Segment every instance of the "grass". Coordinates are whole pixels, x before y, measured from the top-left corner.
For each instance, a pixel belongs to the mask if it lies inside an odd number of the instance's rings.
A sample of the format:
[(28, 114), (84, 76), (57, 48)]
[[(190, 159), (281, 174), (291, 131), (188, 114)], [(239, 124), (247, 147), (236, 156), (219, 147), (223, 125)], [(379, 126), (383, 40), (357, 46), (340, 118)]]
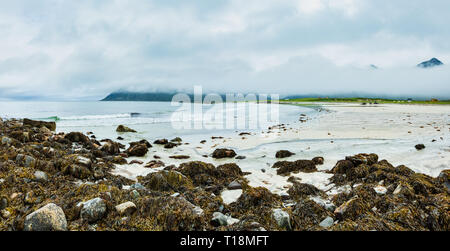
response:
[(450, 104), (450, 100), (400, 100), (388, 99), (366, 98), (302, 98), (298, 99), (287, 99), (278, 101), (281, 103), (303, 103), (301, 102), (308, 103), (313, 102), (336, 103), (358, 103), (360, 104), (365, 103), (370, 104), (368, 103), (389, 104), (431, 104), (448, 105)]

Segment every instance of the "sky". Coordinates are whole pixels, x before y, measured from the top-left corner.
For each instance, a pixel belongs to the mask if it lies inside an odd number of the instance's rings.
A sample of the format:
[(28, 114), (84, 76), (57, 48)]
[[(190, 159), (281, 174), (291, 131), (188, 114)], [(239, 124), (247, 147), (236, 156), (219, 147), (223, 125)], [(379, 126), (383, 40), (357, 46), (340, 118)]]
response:
[[(236, 0), (79, 0), (18, 0), (12, 1), (0, 0), (0, 99), (96, 100), (105, 97), (108, 93), (120, 90), (137, 91), (158, 91), (171, 90), (192, 91), (194, 85), (202, 86), (205, 92), (250, 92), (289, 95), (329, 95), (355, 93), (365, 93), (375, 95), (409, 95), (450, 98), (450, 15), (450, 1), (446, 0)], [(434, 57), (446, 64), (432, 69), (420, 69), (415, 65)], [(378, 70), (369, 66), (376, 65)]]

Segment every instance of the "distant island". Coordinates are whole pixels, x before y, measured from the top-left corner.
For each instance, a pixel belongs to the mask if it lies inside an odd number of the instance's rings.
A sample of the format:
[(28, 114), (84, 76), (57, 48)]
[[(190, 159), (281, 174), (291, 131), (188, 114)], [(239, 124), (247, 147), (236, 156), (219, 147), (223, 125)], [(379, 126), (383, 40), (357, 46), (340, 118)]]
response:
[(439, 60), (436, 58), (432, 58), (431, 60), (423, 62), (417, 65), (417, 67), (424, 68), (430, 68), (443, 65), (443, 63)]

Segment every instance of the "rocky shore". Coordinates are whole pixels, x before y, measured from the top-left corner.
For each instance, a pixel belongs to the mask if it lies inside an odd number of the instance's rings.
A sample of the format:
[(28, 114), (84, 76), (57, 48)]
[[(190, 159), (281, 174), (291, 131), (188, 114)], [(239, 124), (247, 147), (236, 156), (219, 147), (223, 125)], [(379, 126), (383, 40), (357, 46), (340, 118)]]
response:
[[(230, 163), (216, 166), (200, 161), (188, 161), (177, 166), (157, 162), (144, 164), (153, 167), (165, 166), (163, 170), (139, 177), (137, 182), (111, 173), (115, 166), (127, 163), (127, 157), (146, 155), (153, 144), (144, 139), (138, 142), (131, 142), (128, 147), (110, 139), (96, 141), (95, 136), (78, 132), (65, 133), (55, 133), (56, 123), (27, 120), (0, 120), (0, 231), (77, 230), (88, 231), (125, 230), (140, 231), (145, 230), (168, 231), (189, 230), (224, 231), (260, 230), (303, 231), (369, 231), (373, 230), (384, 231), (450, 231), (450, 170), (445, 170), (436, 178), (415, 172), (405, 166), (393, 166), (386, 160), (379, 160), (377, 154), (361, 154), (340, 160), (330, 172), (334, 176), (328, 181), (335, 185), (333, 191), (323, 191), (292, 176), (289, 180), (292, 184), (286, 195), (276, 195), (266, 189), (248, 186), (247, 174), (232, 160), (239, 154), (232, 150), (220, 148), (211, 153), (213, 158), (229, 159)], [(321, 172), (316, 168), (324, 162), (323, 156), (308, 160), (295, 155), (297, 161), (278, 161), (271, 167), (277, 169), (277, 175), (289, 176), (297, 172)], [(242, 190), (241, 196), (235, 201), (226, 204), (221, 196), (224, 191)], [(179, 139), (171, 141), (161, 140), (152, 142), (170, 148), (176, 147), (183, 140)], [(294, 154), (281, 150), (276, 156), (281, 159)], [(125, 126), (121, 130), (130, 131)]]

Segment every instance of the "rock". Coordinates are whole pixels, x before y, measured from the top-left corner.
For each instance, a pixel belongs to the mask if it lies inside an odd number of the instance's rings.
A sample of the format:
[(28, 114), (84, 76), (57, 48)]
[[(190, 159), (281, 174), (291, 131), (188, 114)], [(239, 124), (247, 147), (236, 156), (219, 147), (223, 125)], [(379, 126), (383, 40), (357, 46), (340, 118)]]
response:
[(161, 145), (165, 145), (170, 142), (166, 139), (157, 139), (159, 140), (155, 140), (154, 143), (154, 144)]
[(164, 147), (166, 149), (171, 149), (178, 146), (179, 145), (172, 142), (169, 142), (165, 144)]
[(296, 231), (301, 231), (310, 230), (318, 225), (325, 217), (329, 216), (330, 213), (325, 209), (313, 201), (306, 198), (301, 200), (293, 206), (292, 215), (293, 229)]
[(377, 186), (375, 187), (374, 188), (375, 192), (380, 195), (383, 195), (387, 193), (387, 191), (386, 187), (382, 186)]
[(148, 148), (151, 148), (152, 146), (147, 140), (143, 139), (144, 140), (141, 140), (137, 142), (131, 142), (130, 145), (131, 146), (143, 144), (144, 145)]
[(48, 177), (46, 173), (42, 171), (36, 171), (34, 174), (35, 180), (39, 182), (46, 182), (48, 179)]
[(292, 172), (304, 172), (309, 173), (318, 171), (317, 170), (317, 169), (314, 162), (310, 160), (298, 160), (294, 162), (285, 161), (281, 161), (277, 162), (271, 167), (273, 168), (277, 168), (277, 174), (280, 175), (288, 175)]
[(288, 230), (288, 231), (292, 230), (292, 227), (290, 221), (290, 217), (289, 213), (286, 212), (281, 209), (274, 209), (272, 215), (275, 220), (276, 221), (278, 226), (282, 229)]
[(92, 165), (92, 161), (88, 158), (81, 156), (77, 156), (76, 160), (76, 164), (77, 164), (90, 168)]
[(179, 196), (178, 197), (164, 196), (159, 197), (148, 197), (142, 201), (142, 207), (140, 211), (142, 215), (155, 219), (155, 225), (159, 227), (163, 231), (203, 231), (205, 223), (203, 210), (197, 206), (194, 205), (183, 197)]
[(171, 142), (181, 143), (182, 141), (183, 140), (179, 137), (177, 137), (173, 139), (172, 138)]
[(34, 167), (36, 163), (36, 162), (35, 158), (32, 157), (27, 155), (19, 154), (16, 157), (16, 161), (19, 165), (23, 165), (25, 167)]
[(53, 122), (37, 121), (24, 118), (23, 123), (25, 125), (29, 125), (33, 127), (42, 128), (40, 127), (45, 127), (52, 131), (55, 131), (56, 129), (56, 124), (57, 123)]
[(355, 197), (344, 203), (335, 210), (334, 213), (339, 220), (347, 219), (347, 218), (351, 219), (355, 219), (357, 217), (370, 210), (368, 207), (367, 203), (362, 200), (361, 198)]
[(422, 150), (426, 148), (424, 144), (419, 144), (414, 147), (419, 151)]
[(174, 171), (167, 171), (163, 170), (155, 173), (151, 173), (144, 177), (138, 177), (139, 182), (143, 184), (147, 188), (151, 190), (158, 191), (173, 191), (186, 190), (193, 187), (191, 180), (182, 174), (178, 172)]
[(319, 225), (320, 227), (327, 228), (331, 227), (334, 223), (334, 222), (333, 218), (332, 218), (328, 216), (328, 217), (325, 218)]
[(173, 156), (169, 156), (169, 158), (174, 159), (179, 159), (177, 160), (185, 159), (189, 159), (190, 157), (191, 156), (183, 155), (175, 155)]
[(213, 212), (213, 217), (211, 221), (211, 223), (212, 225), (217, 227), (220, 226), (227, 226), (228, 224), (227, 220), (228, 218), (227, 216), (219, 212), (215, 212), (214, 214)]
[(345, 157), (347, 158), (345, 159), (352, 162), (354, 166), (357, 166), (361, 164), (372, 165), (377, 163), (378, 161), (378, 155), (374, 154), (357, 154), (359, 155)]
[(7, 198), (3, 197), (0, 199), (0, 210), (3, 210), (7, 208), (8, 206), (8, 202)]
[(100, 147), (100, 150), (103, 152), (107, 153), (109, 155), (116, 155), (120, 153), (120, 147), (118, 143), (112, 141), (108, 141)]
[(107, 209), (106, 204), (104, 200), (100, 198), (95, 198), (93, 199), (83, 203), (78, 204), (82, 207), (80, 213), (81, 218), (89, 222), (89, 223), (93, 223), (101, 219), (102, 219), (105, 214)]
[(276, 153), (276, 158), (287, 158), (292, 156), (296, 154), (286, 150), (281, 150)]
[(76, 142), (84, 144), (86, 144), (90, 143), (90, 138), (85, 135), (79, 132), (72, 132), (66, 135), (65, 135), (64, 139), (66, 139), (70, 141), (71, 142)]
[(26, 216), (24, 223), (24, 231), (67, 231), (67, 223), (65, 215), (63, 210), (58, 206), (52, 203), (45, 206)]
[(127, 202), (120, 204), (115, 207), (117, 211), (120, 215), (130, 215), (137, 210), (137, 209), (136, 205), (132, 202)]
[(141, 165), (145, 162), (138, 160), (133, 160), (129, 162), (130, 166), (132, 164), (137, 164)]
[(338, 161), (331, 171), (332, 173), (337, 174), (346, 174), (347, 170), (354, 168), (354, 163), (348, 160), (341, 160), (339, 161)]
[(238, 156), (234, 159), (241, 160), (242, 160), (246, 159), (246, 156)]
[(123, 125), (119, 125), (116, 130), (116, 132), (125, 133), (129, 132), (134, 133), (138, 132), (136, 131), (135, 130), (130, 128)]
[(242, 189), (242, 185), (236, 180), (232, 182), (228, 185), (227, 189), (228, 187), (228, 190), (233, 190)]
[(230, 216), (225, 215), (219, 212), (214, 212), (213, 215), (211, 222), (212, 225), (217, 227), (221, 226), (225, 226), (232, 225), (240, 221), (237, 219), (235, 219)]
[(309, 184), (306, 184), (295, 182), (293, 186), (288, 190), (288, 193), (291, 198), (297, 199), (304, 198), (308, 196), (315, 196), (319, 195), (323, 192), (314, 186)]
[(8, 219), (11, 215), (10, 211), (9, 211), (5, 209), (4, 210), (0, 210), (1, 217), (4, 219)]
[(130, 146), (130, 148), (126, 151), (130, 157), (131, 156), (142, 157), (146, 155), (148, 151), (148, 147), (144, 144), (138, 144), (136, 145)]
[(132, 189), (144, 190), (146, 188), (140, 183), (136, 183), (134, 184), (133, 184), (129, 187)]
[(149, 162), (145, 165), (145, 168), (158, 168), (163, 167), (165, 166), (164, 162), (157, 160), (153, 160)]
[(324, 163), (324, 158), (322, 157), (316, 157), (311, 160), (317, 165), (323, 165)]
[(228, 158), (233, 158), (237, 155), (235, 151), (230, 149), (216, 149), (213, 153), (212, 157), (217, 159)]
[(11, 138), (7, 137), (2, 137), (1, 143), (3, 144), (1, 145), (6, 145), (8, 146), (12, 144), (13, 142), (13, 140)]

